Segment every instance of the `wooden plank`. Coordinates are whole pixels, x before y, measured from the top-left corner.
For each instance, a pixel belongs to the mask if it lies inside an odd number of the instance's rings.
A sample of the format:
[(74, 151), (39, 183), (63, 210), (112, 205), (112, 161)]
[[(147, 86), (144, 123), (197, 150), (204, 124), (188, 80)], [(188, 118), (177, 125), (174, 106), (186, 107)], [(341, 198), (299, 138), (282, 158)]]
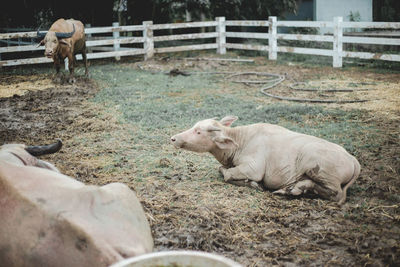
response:
[(85, 34), (107, 33), (115, 32), (128, 31), (143, 31), (144, 28), (143, 25), (130, 25), (126, 26), (120, 26), (114, 27), (110, 26), (104, 27), (99, 27), (85, 28)]
[(86, 46), (89, 47), (105, 45), (113, 45), (114, 43), (123, 44), (144, 43), (144, 38), (142, 37), (127, 37), (129, 38), (124, 38), (110, 39), (100, 40), (86, 41)]
[[(97, 27), (89, 28), (85, 29), (85, 34), (106, 33), (118, 32), (123, 31), (142, 31), (144, 26), (140, 25), (133, 25), (131, 26), (125, 26), (111, 27), (113, 26), (107, 27)], [(32, 37), (36, 38), (37, 37), (37, 33), (38, 32), (34, 31), (32, 32), (28, 32), (8, 33), (1, 33), (0, 35), (0, 39), (24, 38), (32, 38)]]
[(267, 20), (250, 20), (244, 21), (246, 20), (226, 20), (225, 25), (228, 26), (256, 26), (265, 27), (269, 27), (269, 21)]
[(280, 27), (322, 27), (333, 28), (334, 25), (333, 22), (329, 21), (277, 21), (277, 26)]
[(380, 31), (376, 31), (358, 32), (345, 32), (344, 35), (347, 36), (354, 36), (373, 37), (400, 37), (400, 31), (392, 30), (378, 30)]
[(316, 55), (329, 56), (333, 56), (333, 51), (331, 50), (321, 49), (309, 48), (291, 47), (279, 46), (278, 48), (278, 52), (292, 53), (303, 54)]
[(17, 33), (1, 33), (0, 35), (0, 39), (4, 39), (21, 38), (28, 38), (37, 37), (37, 32), (19, 32)]
[(373, 59), (377, 60), (394, 61), (400, 61), (400, 55), (392, 54), (373, 53), (363, 52), (353, 52), (343, 51), (342, 54), (343, 57), (347, 57), (365, 59)]
[(360, 37), (344, 36), (343, 39), (343, 43), (349, 43), (368, 44), (387, 45), (400, 45), (400, 38), (382, 38), (364, 37)]
[(30, 42), (25, 41), (21, 41), (21, 37), (20, 39), (19, 37), (17, 41), (8, 39), (1, 39), (0, 42), (8, 45), (12, 44), (12, 45), (16, 44), (14, 45), (27, 45), (38, 44), (38, 42), (28, 41)]
[(53, 62), (52, 59), (50, 59), (46, 57), (42, 56), (44, 57), (36, 58), (17, 59), (11, 60), (6, 60), (0, 61), (0, 67), (5, 66), (13, 66), (20, 65), (31, 64), (48, 63)]
[[(112, 45), (116, 43), (119, 44), (143, 43), (143, 37), (129, 37), (127, 38), (110, 39), (100, 40), (90, 41), (86, 41), (86, 46), (89, 47), (107, 45)], [(35, 45), (24, 45), (22, 46), (21, 46), (0, 47), (0, 53), (22, 52), (25, 51), (37, 51), (44, 50), (44, 46), (37, 47), (39, 46)]]
[(217, 44), (216, 43), (212, 43), (212, 44), (191, 45), (183, 46), (165, 47), (161, 48), (155, 48), (155, 52), (158, 53), (177, 52), (182, 51), (201, 50), (211, 49), (215, 49), (217, 48)]
[[(123, 31), (143, 31), (143, 28), (144, 29), (142, 25), (133, 25), (129, 26), (125, 26), (111, 27), (113, 26), (105, 27), (100, 27), (86, 28), (85, 30), (85, 34), (106, 33), (118, 32)], [(0, 39), (23, 38), (30, 38), (34, 37), (35, 39), (37, 36), (37, 32), (35, 31), (31, 31), (33, 32), (28, 32), (8, 33), (4, 33), (0, 34)]]
[[(129, 49), (131, 50), (117, 51), (107, 52), (91, 53), (87, 54), (87, 58), (90, 59), (106, 58), (120, 56), (126, 56), (141, 55), (145, 53), (143, 49)], [(45, 57), (41, 57), (39, 58), (30, 58), (24, 59), (8, 60), (0, 61), (0, 67), (5, 66), (12, 66), (19, 65), (32, 64), (49, 63), (53, 63), (52, 59), (50, 59)], [(76, 60), (82, 60), (82, 56), (80, 54), (76, 55)]]
[(239, 32), (226, 32), (226, 37), (237, 38), (255, 39), (269, 39), (269, 35), (266, 31), (266, 33), (257, 33)]
[(310, 41), (329, 42), (333, 42), (334, 39), (333, 36), (325, 35), (316, 35), (298, 34), (277, 34), (277, 39), (280, 40), (289, 40), (306, 41)]
[(162, 41), (181, 40), (197, 39), (204, 38), (216, 38), (218, 34), (216, 33), (218, 32), (212, 32), (208, 33), (200, 33), (186, 34), (170, 35), (160, 36), (156, 36), (153, 38), (155, 43), (156, 42)]
[(0, 53), (8, 53), (15, 52), (32, 51), (37, 51), (44, 50), (44, 46), (37, 47), (39, 46), (36, 45), (25, 45), (21, 46), (16, 46), (4, 47), (0, 47)]
[(267, 52), (269, 48), (269, 46), (262, 45), (246, 44), (231, 43), (227, 43), (226, 46), (226, 48), (231, 49), (237, 49), (248, 50), (265, 51)]
[[(145, 54), (145, 53), (144, 49), (129, 49), (131, 50), (117, 51), (109, 52), (105, 52), (93, 53), (87, 54), (87, 58), (90, 59), (106, 58), (111, 57), (122, 56), (126, 56), (141, 55)], [(76, 59), (80, 59), (81, 58), (79, 54)]]
[(385, 28), (396, 29), (400, 29), (400, 22), (344, 22), (342, 24), (344, 29), (345, 28), (377, 28), (381, 29)]
[(212, 27), (217, 26), (217, 22), (215, 21), (209, 21), (205, 22), (196, 22), (180, 23), (160, 24), (155, 24), (150, 27), (154, 30), (170, 29), (185, 28), (207, 27)]
[[(115, 48), (112, 46), (105, 46), (107, 47), (100, 46), (96, 46), (92, 48), (92, 51), (115, 51)], [(120, 47), (119, 50), (129, 50), (134, 49), (136, 48), (132, 48)]]

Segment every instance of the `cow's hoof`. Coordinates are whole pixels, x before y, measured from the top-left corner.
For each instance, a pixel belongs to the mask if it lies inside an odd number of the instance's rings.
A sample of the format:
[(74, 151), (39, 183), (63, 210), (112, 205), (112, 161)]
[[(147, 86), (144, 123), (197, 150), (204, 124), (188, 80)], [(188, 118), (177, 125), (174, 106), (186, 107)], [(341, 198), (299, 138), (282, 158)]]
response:
[(262, 187), (256, 182), (255, 181), (251, 181), (249, 184), (251, 188), (253, 188), (259, 191), (264, 191)]
[(74, 77), (71, 77), (68, 79), (68, 83), (72, 84), (76, 82), (76, 79)]
[(224, 181), (226, 182), (230, 182), (231, 181), (231, 177), (227, 175), (224, 175)]
[(223, 174), (224, 170), (226, 170), (226, 168), (222, 166), (220, 166), (219, 169), (218, 169), (221, 174)]
[(62, 80), (60, 76), (58, 76), (54, 78), (53, 81), (53, 82), (57, 84), (61, 84), (61, 80)]
[(285, 189), (281, 189), (274, 191), (273, 194), (286, 195), (287, 193)]

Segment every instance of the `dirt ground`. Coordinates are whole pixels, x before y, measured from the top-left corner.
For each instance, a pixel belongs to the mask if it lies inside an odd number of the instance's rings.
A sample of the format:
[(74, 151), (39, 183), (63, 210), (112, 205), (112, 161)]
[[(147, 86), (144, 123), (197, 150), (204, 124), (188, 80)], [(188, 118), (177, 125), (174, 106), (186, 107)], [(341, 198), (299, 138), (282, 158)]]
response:
[[(188, 177), (199, 168), (192, 160), (186, 160), (184, 172), (159, 180), (156, 173), (147, 179), (146, 183), (137, 184), (127, 178), (136, 175), (135, 167), (122, 158), (115, 168), (126, 167), (122, 172), (112, 176), (102, 167), (108, 159), (116, 156), (115, 144), (103, 141), (100, 136), (103, 131), (120, 130), (122, 139), (125, 128), (112, 113), (106, 113), (101, 107), (90, 101), (101, 89), (96, 81), (79, 78), (75, 84), (54, 84), (50, 73), (29, 73), (22, 74), (0, 73), (0, 143), (46, 144), (59, 137), (67, 145), (57, 154), (44, 157), (57, 166), (66, 174), (86, 183), (101, 185), (113, 181), (125, 182), (136, 191), (144, 207), (152, 228), (156, 250), (191, 249), (219, 253), (248, 266), (400, 266), (400, 165), (399, 150), (400, 90), (400, 73), (377, 73), (372, 70), (359, 69), (335, 70), (329, 67), (308, 68), (300, 65), (289, 65), (269, 64), (263, 59), (256, 58), (257, 70), (286, 74), (286, 82), (304, 81), (308, 78), (318, 79), (328, 88), (332, 84), (346, 88), (355, 80), (364, 82), (361, 88), (375, 89), (339, 95), (340, 99), (369, 99), (375, 101), (349, 104), (334, 104), (330, 106), (345, 109), (360, 109), (366, 111), (362, 117), (363, 123), (385, 130), (379, 133), (379, 147), (371, 149), (367, 147), (360, 151), (358, 159), (362, 165), (362, 174), (350, 194), (348, 202), (343, 206), (314, 197), (284, 198), (265, 192), (256, 192), (250, 188), (225, 185), (222, 180), (197, 182), (195, 191), (188, 190), (188, 184), (193, 182)], [(235, 63), (170, 60), (165, 60), (128, 64), (133, 67), (151, 71), (167, 71), (177, 67), (186, 70), (207, 71), (211, 69), (238, 70), (255, 68), (250, 64), (243, 68)], [(170, 165), (173, 160), (163, 157), (159, 163), (161, 167)], [(293, 93), (274, 90), (270, 92), (289, 96)], [(102, 157), (91, 160), (93, 154), (100, 155), (100, 149)], [(317, 97), (305, 94), (300, 97)]]

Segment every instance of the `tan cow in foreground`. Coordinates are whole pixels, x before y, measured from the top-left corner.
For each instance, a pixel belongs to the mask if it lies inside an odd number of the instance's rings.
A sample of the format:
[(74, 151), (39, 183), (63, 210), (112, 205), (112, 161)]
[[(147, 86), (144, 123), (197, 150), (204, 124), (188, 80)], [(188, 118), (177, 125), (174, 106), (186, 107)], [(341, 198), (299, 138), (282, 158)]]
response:
[(70, 73), (69, 82), (74, 82), (74, 66), (76, 61), (75, 54), (82, 54), (85, 67), (85, 75), (88, 75), (86, 48), (84, 26), (80, 21), (71, 19), (67, 20), (59, 19), (53, 23), (49, 30), (46, 34), (41, 32), (37, 31), (37, 36), (44, 39), (40, 43), (40, 45), (45, 45), (45, 50), (44, 55), (49, 58), (53, 59), (56, 70), (56, 75), (59, 75), (61, 65), (64, 61), (64, 59), (68, 57), (68, 64)]
[(345, 202), (347, 188), (354, 183), (360, 172), (360, 165), (355, 157), (351, 155), (341, 146), (313, 136), (297, 133), (276, 125), (263, 123), (230, 128), (231, 124), (238, 118), (234, 116), (228, 116), (219, 121), (209, 119), (197, 122), (191, 129), (171, 137), (171, 141), (175, 147), (197, 152), (210, 152), (222, 165), (220, 169), (225, 181), (236, 184), (244, 184), (248, 181), (256, 186), (258, 182), (262, 181), (264, 186), (269, 189), (275, 190), (274, 193), (298, 195), (311, 191), (316, 193), (325, 198), (337, 201), (341, 204)]
[(0, 147), (0, 266), (107, 266), (124, 258), (151, 252), (153, 248), (153, 243), (150, 228), (141, 205), (133, 191), (123, 184), (119, 183), (114, 183), (99, 187), (85, 184), (62, 174), (50, 163), (39, 160), (26, 151), (32, 152), (37, 155), (58, 150), (61, 142), (45, 147), (46, 152), (39, 147), (27, 147), (23, 145), (4, 145)]

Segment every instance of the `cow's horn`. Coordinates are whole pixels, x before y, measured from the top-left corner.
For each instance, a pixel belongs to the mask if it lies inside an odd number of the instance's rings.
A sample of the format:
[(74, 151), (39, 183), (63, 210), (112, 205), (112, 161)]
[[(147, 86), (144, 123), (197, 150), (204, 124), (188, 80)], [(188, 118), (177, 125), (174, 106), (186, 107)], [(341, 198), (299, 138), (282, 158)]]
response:
[(57, 38), (61, 39), (62, 38), (71, 38), (72, 36), (75, 32), (75, 27), (73, 23), (73, 31), (71, 32), (65, 33), (57, 32), (55, 33)]
[(62, 146), (62, 142), (61, 139), (57, 139), (57, 142), (49, 145), (37, 146), (28, 146), (24, 149), (33, 156), (38, 156), (55, 153), (59, 151), (60, 150)]
[(47, 32), (40, 32), (40, 25), (37, 31), (37, 36), (38, 38), (42, 38), (45, 37), (45, 36)]

